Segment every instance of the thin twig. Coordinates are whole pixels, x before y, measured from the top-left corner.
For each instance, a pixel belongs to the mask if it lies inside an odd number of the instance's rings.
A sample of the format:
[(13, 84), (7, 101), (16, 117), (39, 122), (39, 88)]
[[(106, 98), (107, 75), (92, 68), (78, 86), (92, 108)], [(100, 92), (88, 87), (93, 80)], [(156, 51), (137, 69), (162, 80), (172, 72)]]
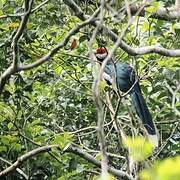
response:
[(161, 146), (162, 147), (159, 147), (157, 152), (156, 153), (153, 157), (153, 160), (157, 159), (158, 156), (166, 146), (170, 140), (173, 136), (177, 129), (180, 123), (180, 122), (176, 122), (178, 123), (175, 123), (175, 127), (173, 128), (171, 133), (169, 137), (165, 140)]
[[(104, 131), (104, 114), (101, 100), (100, 95), (99, 85), (97, 82), (97, 76), (94, 77), (93, 86), (93, 92), (94, 100), (96, 105), (98, 117), (97, 129), (99, 141), (101, 156), (101, 174), (102, 178), (103, 178), (107, 177), (108, 169), (108, 162), (107, 158), (106, 147)], [(92, 48), (95, 38), (100, 26), (103, 22), (104, 14), (104, 7), (105, 3), (104, 0), (101, 1), (101, 2), (99, 18), (100, 20), (92, 35), (92, 36), (89, 42), (89, 55), (91, 60), (92, 68), (94, 65), (94, 54)]]

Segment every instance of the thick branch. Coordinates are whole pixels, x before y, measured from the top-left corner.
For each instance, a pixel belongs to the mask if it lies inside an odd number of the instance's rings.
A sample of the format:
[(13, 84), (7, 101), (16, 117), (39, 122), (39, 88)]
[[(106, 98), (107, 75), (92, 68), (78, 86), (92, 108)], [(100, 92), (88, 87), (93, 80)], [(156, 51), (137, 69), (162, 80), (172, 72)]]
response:
[[(16, 169), (16, 170), (20, 175), (24, 177), (24, 179), (28, 180), (29, 178), (28, 177), (21, 169), (17, 168)], [(12, 165), (12, 163), (0, 157), (0, 161), (2, 161), (8, 164), (8, 165)]]
[[(0, 177), (1, 177), (5, 176), (13, 171), (19, 167), (22, 163), (31, 158), (39, 154), (51, 151), (52, 148), (59, 148), (59, 145), (46, 145), (48, 146), (39, 147), (33, 150), (28, 152), (20, 157), (10, 166), (4, 170), (0, 172)], [(101, 165), (100, 161), (96, 160), (93, 156), (87, 153), (81, 149), (77, 147), (75, 147), (71, 145), (69, 145), (64, 151), (64, 153), (72, 153), (77, 155), (89, 162), (100, 168), (101, 166)], [(133, 177), (127, 174), (126, 172), (109, 167), (108, 168), (109, 172), (113, 174), (115, 176), (123, 178), (123, 177), (129, 180), (133, 180)]]
[(30, 14), (33, 1), (34, 0), (29, 0), (25, 1), (25, 9), (24, 7), (25, 11), (24, 9), (25, 15), (23, 17), (19, 27), (14, 37), (12, 42), (13, 54), (13, 64), (12, 64), (14, 69), (16, 69), (18, 65), (18, 42), (25, 28), (28, 21), (29, 16)]
[(7, 69), (6, 70), (1, 76), (0, 79), (0, 94), (1, 94), (6, 82), (11, 76), (12, 74), (16, 72), (12, 66), (11, 66)]
[(25, 161), (41, 153), (47, 152), (51, 150), (51, 149), (57, 147), (58, 149), (58, 145), (50, 145), (48, 146), (40, 147), (28, 152), (28, 153), (25, 154), (18, 158), (16, 162), (15, 162), (10, 166), (4, 170), (0, 172), (0, 177), (2, 177), (8, 174), (13, 171), (18, 167)]
[(28, 70), (38, 66), (40, 65), (51, 58), (54, 54), (58, 52), (58, 50), (65, 46), (66, 46), (66, 45), (71, 37), (72, 36), (79, 32), (80, 29), (89, 24), (93, 21), (94, 21), (93, 18), (90, 18), (88, 19), (82, 23), (73, 28), (64, 39), (46, 55), (34, 62), (34, 63), (26, 65), (19, 66), (18, 71), (24, 70)]
[(178, 10), (180, 10), (180, 0), (176, 0), (175, 3), (175, 8)]
[[(101, 166), (101, 165), (100, 161), (96, 160), (93, 156), (87, 153), (81, 149), (77, 147), (75, 147), (71, 145), (64, 151), (66, 152), (70, 152), (74, 154), (78, 155), (84, 159), (100, 168)], [(112, 174), (118, 177), (124, 178), (123, 177), (129, 180), (133, 180), (133, 177), (127, 174), (126, 172), (112, 168), (108, 166), (108, 171)]]
[[(180, 19), (180, 11), (176, 9), (171, 9), (173, 10), (166, 8), (160, 8), (155, 12), (153, 13), (148, 17), (152, 18), (164, 20), (176, 20)], [(135, 15), (139, 9), (141, 7), (139, 7), (135, 5), (131, 5), (130, 7), (131, 15)], [(146, 16), (144, 15), (148, 12), (147, 7), (144, 7), (141, 11), (139, 15), (137, 16)]]
[(33, 0), (27, 0), (29, 1), (25, 1), (25, 8), (24, 12), (25, 14), (22, 19), (19, 27), (15, 35), (14, 36), (12, 43), (13, 55), (13, 61), (11, 66), (9, 66), (9, 68), (1, 75), (0, 80), (0, 95), (4, 87), (6, 82), (11, 76), (13, 74), (17, 71), (18, 65), (18, 42), (24, 30), (26, 25), (31, 11)]
[[(173, 50), (167, 49), (158, 45), (147, 46), (145, 47), (134, 48), (128, 45), (125, 41), (121, 41), (120, 45), (119, 43), (119, 47), (120, 47), (129, 54), (134, 56), (138, 55), (142, 55), (152, 53), (160, 54), (160, 55), (172, 57), (180, 57), (180, 49), (175, 49)], [(87, 15), (82, 14), (82, 11), (73, 0), (64, 0), (64, 3), (70, 7), (75, 13), (76, 14), (78, 14), (78, 17), (82, 20), (84, 20), (85, 17), (87, 17)], [(101, 29), (102, 29), (104, 33), (110, 37), (112, 41), (116, 42), (118, 38), (118, 35), (113, 32), (114, 31), (109, 30), (106, 26), (102, 25), (101, 24)], [(98, 24), (98, 23), (93, 21), (93, 22), (90, 23), (94, 26), (97, 26)], [(79, 11), (81, 12), (78, 12)]]

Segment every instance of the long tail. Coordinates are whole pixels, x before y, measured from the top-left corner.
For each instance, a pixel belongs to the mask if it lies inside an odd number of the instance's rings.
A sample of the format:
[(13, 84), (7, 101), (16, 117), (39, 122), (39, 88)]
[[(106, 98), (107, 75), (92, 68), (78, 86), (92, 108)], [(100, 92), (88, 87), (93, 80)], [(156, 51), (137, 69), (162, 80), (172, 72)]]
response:
[(153, 144), (156, 147), (158, 147), (158, 137), (156, 128), (152, 120), (152, 117), (148, 109), (148, 108), (139, 88), (135, 88), (130, 94), (134, 108), (135, 108), (137, 114), (141, 120), (148, 134), (149, 139)]

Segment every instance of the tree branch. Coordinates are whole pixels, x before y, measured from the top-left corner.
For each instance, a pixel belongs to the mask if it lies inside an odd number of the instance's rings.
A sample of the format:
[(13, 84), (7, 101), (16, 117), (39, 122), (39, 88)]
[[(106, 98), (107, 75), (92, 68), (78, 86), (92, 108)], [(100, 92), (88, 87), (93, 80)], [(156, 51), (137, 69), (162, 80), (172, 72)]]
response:
[(24, 7), (25, 15), (23, 17), (19, 27), (14, 37), (12, 42), (13, 56), (13, 62), (12, 66), (15, 71), (18, 65), (18, 57), (19, 59), (18, 54), (19, 53), (18, 50), (19, 52), (18, 47), (18, 43), (21, 36), (25, 28), (28, 21), (29, 16), (31, 11), (33, 0), (26, 0), (25, 3), (25, 9)]
[[(17, 168), (16, 167), (16, 171), (27, 180), (30, 179), (28, 177), (21, 169)], [(6, 160), (1, 157), (0, 156), (0, 161), (2, 161), (8, 164), (8, 165), (12, 165), (12, 163)]]
[[(3, 177), (7, 175), (16, 169), (25, 161), (39, 154), (51, 151), (53, 147), (54, 148), (59, 148), (59, 145), (46, 145), (48, 146), (44, 146), (36, 148), (37, 149), (32, 150), (21, 156), (10, 166), (4, 170), (0, 172), (0, 177)], [(85, 152), (81, 149), (77, 147), (75, 147), (71, 145), (70, 145), (62, 152), (67, 153), (72, 153), (79, 156), (89, 162), (100, 168), (101, 166), (101, 165), (100, 161), (96, 160), (93, 156)], [(126, 173), (126, 172), (109, 167), (108, 168), (109, 172), (113, 174), (115, 176), (128, 179), (129, 180), (133, 180), (133, 177)]]
[(25, 154), (19, 157), (16, 162), (15, 162), (10, 166), (4, 170), (0, 172), (0, 177), (2, 177), (8, 174), (13, 171), (18, 167), (25, 161), (41, 153), (47, 152), (51, 150), (53, 148), (57, 148), (60, 146), (56, 145), (50, 145), (46, 146), (40, 147), (28, 152)]
[[(24, 13), (12, 14), (8, 14), (0, 16), (0, 19), (11, 17), (19, 17), (24, 16), (28, 13), (26, 12)], [(33, 13), (39, 9), (43, 6), (49, 1), (51, 0), (45, 0), (45, 1), (38, 5), (37, 6), (37, 7), (33, 8), (35, 9), (32, 9), (31, 13)]]
[[(172, 9), (166, 8), (159, 8), (158, 10), (150, 15), (149, 18), (152, 18), (164, 20), (176, 20), (180, 19), (180, 11), (176, 9), (170, 10)], [(139, 6), (137, 6), (133, 4), (133, 5), (130, 6), (130, 9), (131, 15), (135, 15), (138, 10), (139, 10)], [(147, 7), (144, 7), (141, 11), (138, 16), (143, 16), (143, 18), (146, 14), (147, 13), (148, 13)], [(150, 7), (149, 5), (148, 8)]]
[[(122, 40), (119, 46), (121, 48), (130, 55), (134, 56), (138, 55), (142, 55), (147, 54), (154, 53), (165, 56), (174, 57), (180, 57), (180, 49), (167, 49), (159, 45), (155, 45), (142, 47), (136, 48), (129, 46), (131, 45), (126, 44), (126, 42)], [(84, 14), (83, 13), (82, 11), (73, 0), (63, 0), (65, 4), (71, 8), (75, 13), (76, 16), (77, 14), (77, 17), (84, 21), (88, 16)], [(103, 25), (101, 25), (101, 31), (102, 29), (104, 33), (110, 37), (113, 42), (116, 42), (119, 36), (105, 26)], [(99, 22), (93, 21), (90, 23), (94, 26), (97, 26)]]
[[(91, 21), (95, 21), (92, 19), (95, 17), (89, 17), (91, 18), (87, 19), (82, 23), (73, 28), (63, 40), (56, 46), (44, 56), (41, 58), (35, 61), (34, 63), (26, 65), (16, 65), (17, 62), (16, 55), (15, 56), (13, 59), (14, 59), (13, 64), (6, 70), (4, 72), (1, 76), (0, 79), (0, 94), (1, 94), (6, 82), (11, 76), (17, 72), (24, 70), (28, 70), (36, 67), (42, 64), (50, 59), (53, 55), (59, 51), (59, 49), (60, 49), (66, 45), (71, 37), (72, 36), (77, 33), (78, 33), (80, 29), (87, 25), (91, 23)], [(15, 63), (15, 67), (14, 65)], [(96, 12), (97, 14), (97, 11)], [(16, 49), (15, 50), (16, 52)]]
[[(103, 108), (100, 96), (99, 83), (98, 78), (99, 77), (95, 76), (94, 77), (93, 85), (92, 85), (94, 101), (96, 105), (98, 119), (97, 126), (97, 131), (99, 143), (100, 148), (101, 160), (101, 178), (107, 177), (108, 173), (108, 159), (106, 151), (106, 143), (104, 131), (104, 115)], [(93, 43), (95, 39), (97, 33), (100, 26), (103, 22), (104, 16), (104, 7), (105, 3), (104, 0), (101, 0), (100, 10), (99, 17), (97, 17), (101, 20), (98, 23), (98, 24), (94, 30), (90, 40), (89, 43), (89, 54), (92, 66), (93, 66), (94, 62), (93, 60), (94, 58), (93, 48)]]
[(58, 50), (65, 46), (66, 46), (66, 45), (71, 37), (72, 36), (79, 32), (80, 29), (89, 24), (93, 21), (94, 21), (93, 17), (89, 17), (91, 18), (87, 19), (82, 23), (73, 28), (64, 39), (46, 55), (39, 59), (33, 63), (32, 64), (24, 65), (19, 66), (18, 71), (24, 70), (28, 70), (38, 66), (40, 65), (51, 58), (55, 53), (57, 53)]
[[(79, 156), (84, 159), (100, 168), (101, 166), (101, 165), (100, 161), (96, 160), (93, 156), (85, 152), (81, 149), (77, 147), (75, 147), (71, 145), (67, 147), (68, 148), (63, 151), (66, 152), (70, 152)], [(126, 172), (112, 168), (108, 166), (108, 171), (112, 174), (118, 177), (125, 178), (129, 180), (133, 180), (133, 177), (126, 173)]]
[(21, 37), (22, 34), (24, 30), (28, 20), (31, 10), (33, 2), (33, 0), (29, 0), (25, 1), (25, 6), (24, 10), (25, 14), (22, 19), (19, 27), (14, 37), (12, 42), (13, 56), (13, 61), (12, 63), (6, 71), (1, 75), (0, 80), (0, 95), (4, 87), (6, 82), (11, 76), (13, 74), (17, 71), (18, 65), (18, 42)]

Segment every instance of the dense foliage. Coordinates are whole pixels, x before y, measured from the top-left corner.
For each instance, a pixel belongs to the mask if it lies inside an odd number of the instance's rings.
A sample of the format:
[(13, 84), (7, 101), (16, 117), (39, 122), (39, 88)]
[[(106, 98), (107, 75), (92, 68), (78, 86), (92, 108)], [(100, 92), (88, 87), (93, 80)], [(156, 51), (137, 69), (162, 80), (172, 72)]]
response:
[[(24, 162), (19, 168), (25, 172), (29, 177), (29, 179), (57, 179), (61, 180), (68, 179), (92, 179), (100, 174), (100, 169), (79, 156), (63, 151), (69, 144), (76, 145), (92, 155), (98, 160), (100, 160), (99, 142), (96, 130), (97, 120), (97, 113), (93, 98), (92, 88), (93, 80), (91, 64), (88, 53), (88, 43), (93, 33), (94, 27), (88, 24), (76, 34), (72, 36), (68, 44), (58, 51), (50, 60), (35, 68), (13, 74), (7, 82), (2, 93), (0, 101), (0, 171), (10, 166), (4, 161), (13, 162), (22, 155), (40, 146), (55, 144), (59, 145), (61, 150), (56, 148), (52, 149), (51, 154), (47, 153), (42, 153)], [(167, 57), (153, 53), (143, 55), (131, 56), (119, 47), (114, 54), (118, 61), (128, 63), (134, 67), (138, 76), (142, 77), (141, 84), (142, 90), (147, 103), (158, 129), (160, 138), (160, 146), (147, 161), (149, 164), (155, 160), (161, 160), (165, 158), (178, 155), (180, 152), (180, 128), (179, 124), (180, 104), (180, 94), (179, 90), (180, 82), (180, 61), (179, 57)], [(41, 7), (31, 13), (27, 25), (19, 42), (19, 59), (20, 63), (27, 64), (33, 63), (46, 54), (61, 41), (64, 39), (72, 28), (81, 22), (64, 2), (52, 0), (47, 2)], [(129, 45), (136, 47), (153, 45), (157, 43), (168, 49), (176, 49), (180, 48), (180, 25), (177, 19), (168, 21), (154, 18), (150, 18), (148, 13), (143, 17), (136, 17), (133, 22), (128, 28), (123, 38)], [(109, 161), (109, 166), (126, 171), (128, 166), (126, 158), (128, 151), (119, 141), (119, 137), (111, 119), (110, 112), (106, 105), (104, 105), (105, 120), (104, 125)], [(12, 39), (16, 31), (20, 24), (21, 16), (12, 16), (0, 19), (0, 71), (3, 72), (8, 68), (12, 61), (12, 49), (11, 45)], [(117, 117), (119, 122), (128, 136), (135, 136), (143, 134), (143, 131), (139, 124), (131, 106), (130, 101), (127, 96), (120, 105)], [(126, 15), (120, 13), (118, 17), (116, 11), (124, 6), (124, 1), (115, 1), (112, 5), (114, 12), (110, 10), (106, 10), (104, 24), (115, 33), (120, 34), (127, 24), (128, 19)], [(13, 1), (7, 0), (0, 0), (0, 16), (11, 14), (19, 14), (23, 13), (23, 0), (17, 0)], [(80, 1), (76, 2), (86, 14), (92, 15), (99, 5), (99, 2), (90, 0)], [(103, 44), (109, 49), (113, 48), (114, 43), (102, 32), (98, 32), (92, 48)], [(102, 83), (100, 88), (102, 100), (106, 98), (106, 92), (112, 95), (113, 93), (112, 89)], [(14, 170), (5, 179), (19, 179), (24, 178)], [(153, 12), (163, 4), (163, 2), (157, 3), (148, 11)], [(112, 98), (112, 104), (115, 109), (117, 102), (117, 97), (115, 94)], [(77, 47), (71, 51), (71, 44), (74, 39), (77, 43)], [(39, 0), (34, 2), (33, 9), (43, 2)], [(164, 0), (164, 5), (168, 5)]]

